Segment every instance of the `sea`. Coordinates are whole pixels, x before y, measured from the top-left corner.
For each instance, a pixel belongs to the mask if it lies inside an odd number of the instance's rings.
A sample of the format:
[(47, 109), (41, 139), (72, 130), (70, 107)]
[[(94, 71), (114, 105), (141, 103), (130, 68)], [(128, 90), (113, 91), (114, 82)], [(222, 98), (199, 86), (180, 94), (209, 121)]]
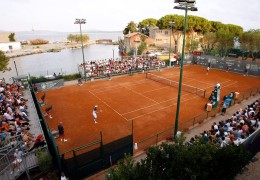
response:
[[(78, 73), (78, 67), (83, 61), (83, 54), (81, 48), (75, 49), (65, 49), (58, 52), (53, 52), (37, 54), (30, 55), (12, 58), (10, 59), (8, 67), (10, 67), (11, 71), (0, 72), (0, 79), (4, 77), (8, 81), (10, 81), (12, 77), (23, 75), (28, 75), (37, 77), (42, 76), (52, 75), (53, 73), (60, 74), (69, 74)], [(84, 58), (85, 62), (100, 60), (106, 60), (114, 58), (120, 58), (119, 53), (118, 45), (93, 44), (84, 47)], [(18, 41), (24, 41), (39, 38), (45, 39), (51, 42), (62, 41), (66, 40), (66, 39), (69, 34), (74, 34), (76, 33), (52, 32), (16, 32), (16, 37)], [(112, 39), (114, 42), (123, 37), (122, 32), (85, 32), (90, 37), (90, 40), (105, 39)]]
[[(69, 34), (79, 34), (79, 32), (61, 32), (43, 31), (27, 31), (23, 32), (15, 32), (17, 42), (18, 41), (26, 41), (38, 38), (41, 38), (47, 40), (51, 42), (65, 41), (67, 38)], [(107, 39), (111, 39), (113, 42), (118, 41), (119, 38), (123, 38), (123, 34), (122, 31), (87, 31), (81, 33), (89, 36), (90, 40)]]

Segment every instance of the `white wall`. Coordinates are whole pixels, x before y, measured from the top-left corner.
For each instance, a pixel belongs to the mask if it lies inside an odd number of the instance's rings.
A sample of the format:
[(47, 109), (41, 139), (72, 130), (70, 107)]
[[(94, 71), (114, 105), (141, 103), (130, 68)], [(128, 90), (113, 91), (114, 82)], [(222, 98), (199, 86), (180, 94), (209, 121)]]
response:
[[(21, 43), (19, 42), (9, 42), (7, 43), (0, 43), (0, 50), (6, 52), (12, 50), (20, 50), (21, 48)], [(10, 48), (11, 46), (11, 50)]]

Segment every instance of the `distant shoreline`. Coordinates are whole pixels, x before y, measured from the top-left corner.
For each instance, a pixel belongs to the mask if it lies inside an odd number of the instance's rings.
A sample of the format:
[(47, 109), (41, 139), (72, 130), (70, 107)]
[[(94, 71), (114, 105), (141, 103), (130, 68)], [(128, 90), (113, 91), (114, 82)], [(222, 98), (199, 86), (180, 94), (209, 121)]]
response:
[[(64, 49), (70, 49), (82, 47), (80, 43), (68, 43), (60, 42), (58, 43), (52, 43), (41, 45), (22, 45), (22, 48), (19, 50), (14, 50), (11, 52), (6, 53), (6, 56), (12, 58), (24, 56), (36, 54), (52, 52), (59, 52)], [(95, 41), (88, 41), (88, 42), (83, 45), (85, 46), (95, 44)]]
[[(45, 39), (51, 42), (61, 41), (65, 41), (66, 40), (68, 35), (71, 34), (78, 34), (81, 32), (64, 32), (46, 31), (20, 31), (18, 32), (14, 32), (16, 36), (16, 40), (19, 41), (28, 41), (33, 39), (40, 38)], [(123, 37), (123, 32), (121, 31), (82, 31), (83, 34), (85, 34), (89, 35), (90, 40), (105, 39), (111, 39), (114, 41), (118, 40), (118, 36)]]

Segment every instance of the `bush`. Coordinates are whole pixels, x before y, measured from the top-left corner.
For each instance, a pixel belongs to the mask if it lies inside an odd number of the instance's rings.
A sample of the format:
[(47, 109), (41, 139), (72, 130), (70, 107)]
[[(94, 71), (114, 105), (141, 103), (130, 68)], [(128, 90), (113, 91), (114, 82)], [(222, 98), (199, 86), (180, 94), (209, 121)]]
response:
[(63, 77), (65, 82), (66, 81), (75, 80), (80, 78), (81, 77), (79, 73), (74, 73), (76, 74), (64, 75)]
[(38, 45), (47, 44), (50, 42), (48, 41), (43, 39), (37, 38), (39, 39), (34, 39), (29, 42), (33, 45)]
[(8, 62), (10, 58), (6, 56), (4, 52), (0, 50), (0, 71), (2, 71), (6, 69), (8, 64)]
[(36, 152), (36, 156), (38, 161), (38, 163), (40, 170), (44, 173), (48, 173), (46, 172), (50, 171), (53, 166), (52, 162), (52, 158), (47, 150), (38, 149)]
[(30, 76), (30, 78), (29, 82), (34, 83), (32, 84), (38, 83), (51, 81), (59, 79), (64, 79), (64, 81), (67, 81), (79, 79), (81, 77), (79, 73), (74, 73), (76, 74), (64, 75), (63, 76), (61, 75), (56, 76), (56, 78), (48, 79), (46, 77), (42, 76), (38, 77)]
[(37, 83), (44, 82), (48, 81), (46, 80), (48, 79), (43, 76), (37, 77), (31, 76), (29, 81), (34, 84)]
[(107, 179), (111, 180), (122, 179), (147, 179), (151, 180), (156, 179), (176, 179), (180, 180), (193, 179), (209, 179), (213, 180), (218, 179), (234, 179), (235, 175), (240, 172), (245, 165), (249, 163), (249, 161), (252, 156), (245, 148), (243, 145), (238, 146), (230, 145), (224, 148), (219, 148), (217, 145), (204, 142), (203, 141), (197, 142), (192, 145), (187, 145), (183, 144), (184, 140), (181, 135), (180, 139), (175, 140), (175, 144), (163, 144), (159, 146), (151, 146), (147, 153), (147, 157), (138, 163), (129, 157), (127, 157), (123, 160), (119, 162), (118, 166), (110, 169)]

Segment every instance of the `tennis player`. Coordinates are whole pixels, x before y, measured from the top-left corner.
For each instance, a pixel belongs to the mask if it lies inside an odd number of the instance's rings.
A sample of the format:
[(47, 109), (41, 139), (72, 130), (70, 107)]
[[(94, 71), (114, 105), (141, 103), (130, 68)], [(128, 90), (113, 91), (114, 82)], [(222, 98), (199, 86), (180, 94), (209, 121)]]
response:
[(208, 76), (208, 73), (210, 69), (209, 65), (206, 69), (206, 73)]
[(93, 110), (93, 114), (92, 112), (95, 124), (97, 123), (97, 111), (98, 105), (95, 105)]

